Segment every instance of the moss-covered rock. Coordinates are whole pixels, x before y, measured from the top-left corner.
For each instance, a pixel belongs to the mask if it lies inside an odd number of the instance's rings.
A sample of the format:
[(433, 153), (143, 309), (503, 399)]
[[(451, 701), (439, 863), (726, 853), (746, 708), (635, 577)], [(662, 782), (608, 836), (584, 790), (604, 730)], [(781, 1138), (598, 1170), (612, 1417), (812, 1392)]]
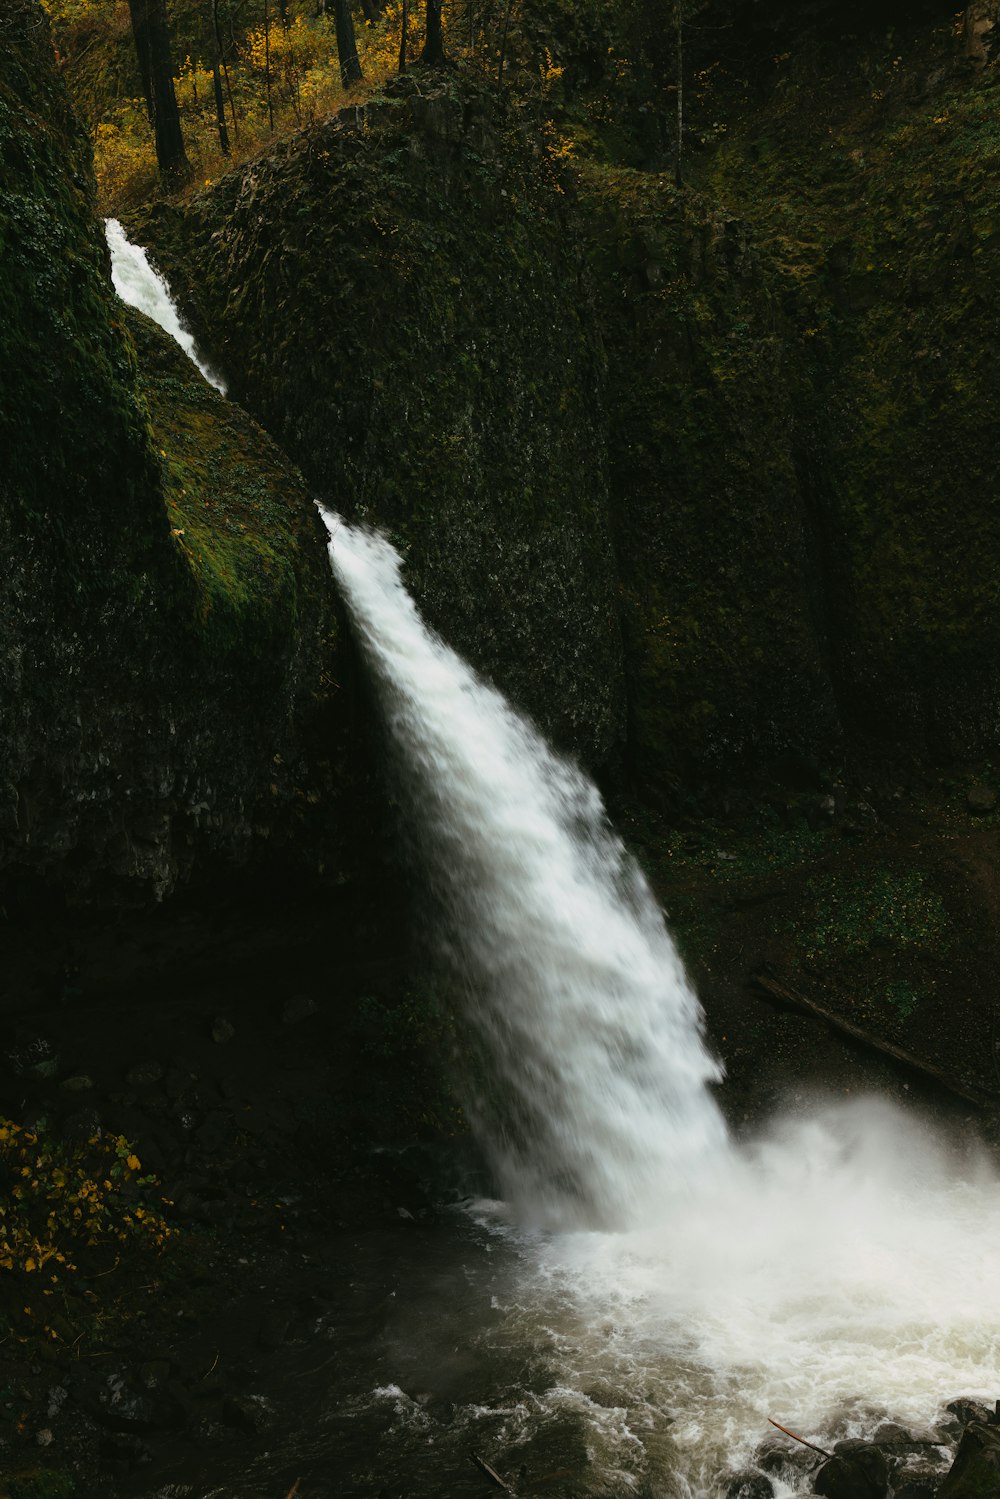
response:
[(106, 881), (160, 894), (209, 849), (243, 859), (262, 837), (280, 841), (325, 794), (333, 745), (315, 739), (332, 694), (327, 653), (333, 628), (331, 588), (315, 515), (302, 479), (253, 423), (216, 396), (160, 330), (125, 311), (112, 289), (102, 225), (95, 215), (89, 149), (58, 82), (43, 12), (34, 0), (16, 0), (4, 14), (4, 48), (0, 68), (0, 293), (5, 311), (0, 337), (0, 533), (5, 561), (0, 622), (0, 865), (23, 889), (25, 874), (44, 877), (80, 896), (97, 893)]
[(406, 551), (407, 574), (431, 622), (562, 742), (595, 761), (606, 757), (622, 734), (621, 650), (613, 563), (607, 518), (603, 360), (582, 246), (553, 164), (495, 116), (490, 98), (471, 85), (425, 80), (398, 82), (364, 109), (301, 132), (273, 153), (231, 173), (178, 211), (164, 208), (142, 227), (236, 392), (342, 512), (386, 526)]

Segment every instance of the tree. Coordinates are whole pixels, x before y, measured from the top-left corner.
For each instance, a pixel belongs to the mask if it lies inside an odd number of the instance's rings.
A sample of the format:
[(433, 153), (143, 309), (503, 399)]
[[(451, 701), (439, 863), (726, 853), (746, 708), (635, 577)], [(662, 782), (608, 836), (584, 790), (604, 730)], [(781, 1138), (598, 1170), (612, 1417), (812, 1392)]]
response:
[(684, 118), (684, 5), (683, 0), (675, 0), (676, 17), (676, 117), (675, 184), (679, 189), (683, 183), (683, 140)]
[(192, 172), (185, 151), (174, 85), (166, 0), (128, 0), (133, 38), (149, 115), (154, 131), (156, 155), (161, 177), (167, 185), (176, 186), (187, 180)]
[(425, 42), (421, 57), (422, 62), (431, 66), (443, 66), (447, 62), (444, 48), (442, 22), (442, 0), (426, 0), (426, 19)]
[(398, 71), (401, 75), (406, 72), (407, 56), (407, 41), (409, 18), (408, 0), (402, 0), (401, 29), (400, 45), (398, 65)]
[(337, 46), (342, 82), (345, 88), (361, 81), (363, 76), (357, 49), (353, 17), (349, 0), (334, 0), (334, 14)]

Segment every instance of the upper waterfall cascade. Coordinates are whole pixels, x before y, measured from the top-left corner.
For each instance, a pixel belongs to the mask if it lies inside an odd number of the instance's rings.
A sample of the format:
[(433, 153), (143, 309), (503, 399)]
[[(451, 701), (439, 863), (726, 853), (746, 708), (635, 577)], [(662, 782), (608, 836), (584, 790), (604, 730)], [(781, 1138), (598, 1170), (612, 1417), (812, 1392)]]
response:
[(104, 225), (112, 263), (112, 280), (115, 290), (124, 302), (148, 315), (175, 340), (214, 388), (225, 396), (226, 387), (220, 376), (202, 359), (192, 336), (183, 325), (165, 280), (150, 265), (145, 250), (129, 241), (119, 220), (109, 218)]

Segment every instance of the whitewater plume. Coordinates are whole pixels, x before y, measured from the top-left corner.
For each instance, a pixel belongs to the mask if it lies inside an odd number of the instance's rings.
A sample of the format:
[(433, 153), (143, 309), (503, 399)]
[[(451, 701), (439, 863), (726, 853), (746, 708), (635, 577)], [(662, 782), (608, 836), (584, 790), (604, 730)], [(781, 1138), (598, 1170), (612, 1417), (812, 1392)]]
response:
[(165, 280), (150, 266), (145, 250), (129, 241), (120, 222), (112, 217), (105, 221), (106, 237), (112, 261), (112, 282), (119, 297), (151, 318), (177, 342), (211, 385), (222, 394), (226, 394), (226, 385), (200, 356), (193, 337), (183, 326)]
[(400, 578), (401, 558), (384, 538), (326, 513), (331, 561), (374, 675), (419, 829), (422, 855), (444, 911), (441, 935), (466, 990), (468, 1019), (482, 1036), (491, 1076), (489, 1103), (482, 1092), (472, 1105), (505, 1194), (523, 1216), (551, 1225), (626, 1225), (643, 1218), (658, 1191), (701, 1174), (725, 1148), (725, 1128), (706, 1085), (721, 1075), (702, 1039), (699, 1007), (645, 880), (609, 825), (596, 787), (577, 769), (552, 751), (534, 728), (423, 623)]
[[(730, 1143), (707, 1085), (719, 1076), (702, 1040), (699, 1010), (649, 890), (610, 827), (595, 788), (422, 623), (401, 582), (399, 557), (386, 540), (327, 515), (331, 560), (377, 686), (427, 871), (443, 906), (443, 937), (464, 984), (468, 1025), (477, 1029), (504, 1108), (480, 1099), (478, 1123), (508, 1203), (479, 1203), (471, 1211), (512, 1257), (507, 1279), (495, 1275), (476, 1341), (498, 1364), (516, 1347), (519, 1367), (548, 1371), (532, 1395), (499, 1403), (456, 1406), (450, 1436), (466, 1446), (483, 1419), (504, 1421), (504, 1441), (516, 1447), (554, 1424), (577, 1423), (586, 1433), (586, 1468), (579, 1471), (580, 1493), (630, 1492), (643, 1480), (674, 1499), (719, 1499), (737, 1469), (756, 1466), (773, 1416), (823, 1447), (843, 1436), (870, 1436), (888, 1416), (919, 1428), (921, 1462), (947, 1467), (946, 1438), (927, 1430), (957, 1394), (992, 1402), (1000, 1392), (1000, 1183), (979, 1146), (950, 1142), (911, 1115), (871, 1099), (805, 1104), (752, 1141)], [(445, 1298), (421, 1317), (420, 1379), (468, 1336), (469, 1305), (462, 1302), (458, 1335)], [(374, 1391), (382, 1405), (391, 1396), (397, 1440), (427, 1443), (425, 1408), (396, 1384)], [(778, 1457), (766, 1481), (779, 1499), (805, 1492), (803, 1471)]]

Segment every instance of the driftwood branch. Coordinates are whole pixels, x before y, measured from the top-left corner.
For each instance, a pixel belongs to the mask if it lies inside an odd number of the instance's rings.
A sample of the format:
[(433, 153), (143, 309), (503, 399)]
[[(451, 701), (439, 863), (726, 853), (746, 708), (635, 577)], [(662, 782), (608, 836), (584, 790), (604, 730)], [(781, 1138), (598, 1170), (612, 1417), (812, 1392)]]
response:
[(512, 1489), (488, 1463), (474, 1453), (470, 1453), (469, 1456), (472, 1462), (500, 1489), (509, 1494), (513, 1493)]
[(786, 1435), (802, 1445), (818, 1453), (825, 1458), (830, 1459), (832, 1454), (813, 1443), (799, 1436), (779, 1423), (770, 1418), (767, 1418), (770, 1424)]
[(954, 1078), (905, 1050), (875, 1036), (766, 974), (758, 973), (751, 978), (753, 985), (774, 1001), (800, 1009), (823, 1021), (834, 1029), (874, 1051), (910, 1069), (967, 1102), (979, 1107), (995, 1105), (998, 1095), (986, 1089), (960, 1083)]

